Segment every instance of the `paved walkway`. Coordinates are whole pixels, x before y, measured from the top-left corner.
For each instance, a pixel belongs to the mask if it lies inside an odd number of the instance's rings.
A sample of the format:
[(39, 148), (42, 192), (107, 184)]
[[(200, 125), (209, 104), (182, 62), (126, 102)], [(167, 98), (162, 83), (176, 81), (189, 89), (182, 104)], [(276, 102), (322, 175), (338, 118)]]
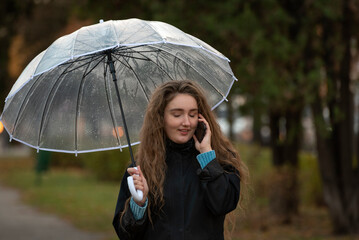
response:
[(90, 233), (78, 230), (68, 223), (52, 215), (42, 213), (32, 208), (21, 203), (19, 193), (15, 190), (4, 187), (0, 185), (0, 240), (65, 240), (101, 240), (104, 236), (97, 234)]

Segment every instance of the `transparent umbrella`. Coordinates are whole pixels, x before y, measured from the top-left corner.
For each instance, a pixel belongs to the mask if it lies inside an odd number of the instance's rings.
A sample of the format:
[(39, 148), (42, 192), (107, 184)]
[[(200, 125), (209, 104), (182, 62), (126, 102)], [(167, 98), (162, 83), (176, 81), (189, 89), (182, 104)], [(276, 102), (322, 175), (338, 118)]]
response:
[[(31, 61), (15, 83), (7, 97), (1, 119), (11, 139), (16, 140), (39, 150), (44, 150), (73, 153), (78, 153), (122, 148), (139, 143), (139, 134), (148, 100), (156, 87), (166, 81), (189, 79), (197, 82), (207, 93), (210, 104), (214, 108), (226, 98), (235, 78), (229, 64), (229, 60), (219, 52), (204, 42), (166, 23), (136, 19), (108, 21), (84, 27), (68, 35), (61, 37)], [(120, 105), (122, 101), (122, 112)]]

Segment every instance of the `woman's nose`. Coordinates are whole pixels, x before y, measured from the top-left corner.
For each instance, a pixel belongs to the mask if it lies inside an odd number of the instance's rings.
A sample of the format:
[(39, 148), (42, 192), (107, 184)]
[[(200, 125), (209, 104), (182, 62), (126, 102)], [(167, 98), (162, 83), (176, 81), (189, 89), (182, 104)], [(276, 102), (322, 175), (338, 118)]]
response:
[(184, 127), (185, 126), (189, 126), (190, 125), (189, 116), (185, 116), (182, 123)]

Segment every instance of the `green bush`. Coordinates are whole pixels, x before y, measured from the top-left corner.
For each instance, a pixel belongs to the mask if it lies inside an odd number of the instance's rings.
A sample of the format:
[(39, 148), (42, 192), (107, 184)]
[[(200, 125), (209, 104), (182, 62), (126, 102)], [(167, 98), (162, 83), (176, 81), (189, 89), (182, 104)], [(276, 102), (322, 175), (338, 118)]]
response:
[(322, 188), (322, 182), (321, 182), (317, 159), (315, 155), (308, 153), (303, 152), (300, 154), (299, 175), (299, 181), (301, 192), (301, 199), (303, 204), (312, 205), (322, 205), (324, 204)]
[[(82, 168), (84, 167), (82, 162), (80, 158), (78, 157), (81, 155), (76, 156), (75, 154), (65, 153), (55, 152), (51, 152), (50, 159), (50, 165), (51, 167), (68, 168)], [(36, 158), (38, 155), (38, 153), (36, 153)]]
[[(102, 151), (90, 153), (82, 153), (77, 155), (73, 154), (65, 153), (51, 152), (49, 164), (50, 164), (50, 168), (77, 168), (86, 169), (90, 171), (97, 179), (107, 181), (117, 181), (121, 180), (124, 173), (126, 169), (130, 163), (130, 156), (128, 148), (122, 150), (118, 150)], [(37, 159), (41, 156), (34, 150), (33, 155), (33, 159)], [(137, 147), (133, 147), (134, 152)]]
[[(272, 164), (271, 157), (271, 150), (268, 148), (264, 148), (257, 145), (252, 145), (238, 144), (237, 147), (242, 159), (247, 165), (249, 169), (251, 178), (251, 185), (253, 192), (253, 198), (257, 207), (262, 206), (266, 206), (270, 203), (268, 197), (271, 193), (274, 182), (274, 177), (276, 176), (276, 172)], [(322, 187), (317, 158), (314, 154), (301, 151), (299, 157), (298, 178), (300, 199), (301, 203), (299, 204), (320, 206), (324, 204), (323, 198)]]
[(102, 151), (100, 152), (88, 153), (79, 155), (81, 161), (85, 168), (89, 170), (95, 175), (97, 179), (107, 181), (117, 181), (121, 180), (124, 173), (130, 163), (130, 156), (128, 148), (121, 150)]

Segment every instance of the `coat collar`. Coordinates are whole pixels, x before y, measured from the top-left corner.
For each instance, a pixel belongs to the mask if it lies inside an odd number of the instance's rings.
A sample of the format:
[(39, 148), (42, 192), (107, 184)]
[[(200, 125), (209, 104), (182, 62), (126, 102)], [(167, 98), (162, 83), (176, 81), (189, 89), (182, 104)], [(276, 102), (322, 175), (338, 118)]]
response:
[(179, 144), (174, 142), (168, 138), (166, 138), (166, 147), (173, 150), (181, 151), (185, 151), (189, 150), (194, 147), (194, 139), (192, 138), (187, 142), (183, 144)]

